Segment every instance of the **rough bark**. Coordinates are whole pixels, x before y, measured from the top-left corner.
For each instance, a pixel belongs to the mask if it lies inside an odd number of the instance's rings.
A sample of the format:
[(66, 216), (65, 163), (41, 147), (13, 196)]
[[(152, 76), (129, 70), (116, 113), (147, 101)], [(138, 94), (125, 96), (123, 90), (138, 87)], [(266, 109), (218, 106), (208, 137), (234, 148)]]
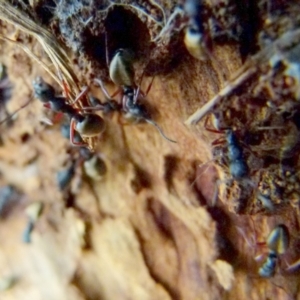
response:
[[(223, 136), (223, 132), (215, 134), (205, 130), (203, 122), (190, 126), (183, 124), (194, 112), (217, 94), (248, 62), (251, 56), (264, 50), (263, 46), (249, 47), (226, 37), (215, 37), (211, 59), (200, 61), (190, 56), (183, 44), (183, 30), (173, 31), (158, 42), (152, 41), (159, 32), (158, 21), (153, 21), (136, 7), (141, 7), (159, 20), (163, 13), (154, 1), (127, 2), (123, 5), (93, 2), (92, 6), (86, 6), (83, 1), (69, 6), (66, 2), (32, 1), (29, 6), (34, 20), (51, 31), (67, 49), (73, 61), (72, 67), (80, 82), (80, 86), (91, 85), (91, 78), (97, 77), (105, 80), (109, 91), (113, 93), (116, 88), (109, 83), (105, 54), (104, 32), (107, 32), (109, 53), (121, 47), (129, 47), (135, 51), (137, 82), (145, 69), (141, 87), (144, 92), (154, 76), (154, 81), (145, 101), (151, 112), (151, 116), (169, 138), (176, 140), (176, 144), (163, 139), (156, 129), (146, 122), (125, 124), (118, 116), (105, 117), (106, 129), (96, 142), (95, 152), (100, 154), (107, 166), (107, 172), (101, 181), (90, 180), (78, 166), (70, 187), (62, 192), (58, 187), (55, 175), (77, 157), (78, 152), (61, 134), (58, 124), (49, 127), (43, 120), (54, 117), (35, 98), (9, 121), (0, 125), (2, 143), (0, 150), (1, 217), (0, 222), (0, 299), (6, 299), (172, 299), (299, 299), (299, 281), (297, 272), (285, 272), (287, 266), (299, 258), (299, 215), (297, 185), (293, 197), (294, 201), (275, 203), (275, 211), (264, 210), (254, 194), (260, 180), (276, 181), (273, 177), (257, 171), (265, 157), (257, 159), (256, 152), (265, 151), (273, 142), (279, 150), (287, 145), (276, 141), (277, 134), (272, 132), (269, 139), (261, 135), (259, 145), (253, 145), (245, 155), (253, 173), (250, 178), (256, 185), (224, 182), (230, 178), (226, 156), (226, 143), (221, 144), (221, 156), (216, 156), (210, 143)], [(6, 105), (11, 114), (32, 98), (32, 82), (36, 76), (41, 76), (61, 91), (43, 67), (26, 54), (20, 44), (27, 47), (47, 64), (52, 63), (35, 37), (3, 20), (0, 24), (2, 36), (19, 41), (19, 45), (3, 39), (0, 45), (0, 62), (6, 65), (9, 78), (13, 85), (11, 99)], [(268, 63), (275, 50), (270, 48), (270, 54), (262, 62), (254, 59), (245, 70), (255, 68), (255, 75), (242, 82), (234, 93), (223, 97), (220, 106), (221, 111), (231, 110), (230, 121), (224, 116), (225, 123), (241, 128), (241, 123), (252, 130), (260, 122), (256, 119), (249, 125), (255, 105), (237, 105), (237, 99), (250, 98), (261, 79), (260, 74), (268, 74)], [(285, 223), (290, 231), (291, 245), (287, 253), (281, 257), (274, 278), (260, 279), (257, 272), (263, 261), (256, 262), (254, 257), (263, 251), (261, 245), (275, 225)], [(30, 243), (23, 243), (22, 236), (28, 223), (26, 207), (35, 202), (43, 202), (43, 210), (34, 225)], [(299, 28), (299, 20), (288, 21), (287, 13), (299, 13), (299, 5), (291, 3), (288, 7), (279, 4), (279, 9), (286, 9), (286, 15), (276, 15), (276, 23), (283, 30), (294, 32)], [(225, 13), (232, 13), (233, 26), (255, 25), (234, 0), (225, 4)], [(267, 2), (261, 1), (253, 8), (248, 1), (243, 1), (247, 8), (260, 18), (256, 30), (273, 31), (262, 21), (266, 16)], [(177, 3), (165, 1), (161, 4), (167, 18)], [(8, 184), (14, 187), (14, 194), (4, 201), (3, 190)], [(206, 4), (209, 13), (214, 13), (222, 1), (212, 1)], [(279, 177), (281, 163), (277, 162), (266, 166)], [(213, 200), (219, 176), (223, 180), (220, 185), (219, 200)], [(246, 197), (248, 206), (239, 210), (236, 203)], [(278, 133), (278, 140), (283, 136), (291, 136), (295, 126), (286, 133)], [(270, 117), (268, 126), (279, 125), (277, 119)], [(240, 190), (246, 186), (252, 193), (242, 196)], [(103, 97), (98, 88), (92, 87), (93, 95)], [(260, 114), (267, 105), (265, 100), (258, 110)], [(278, 156), (281, 160), (282, 151), (278, 151), (270, 157)], [(281, 32), (274, 36), (276, 42), (281, 36)], [(293, 155), (298, 156), (298, 150), (293, 148)], [(297, 129), (293, 137), (300, 135)], [(246, 139), (243, 131), (242, 142)], [(20, 11), (25, 9), (19, 4)]]

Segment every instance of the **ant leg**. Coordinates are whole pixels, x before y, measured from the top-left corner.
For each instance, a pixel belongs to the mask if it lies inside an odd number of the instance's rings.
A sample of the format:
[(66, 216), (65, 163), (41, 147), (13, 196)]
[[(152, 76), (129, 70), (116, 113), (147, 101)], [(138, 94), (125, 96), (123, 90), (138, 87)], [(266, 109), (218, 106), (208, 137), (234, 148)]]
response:
[(94, 82), (98, 84), (102, 92), (106, 99), (112, 99), (118, 94), (122, 92), (123, 91), (119, 88), (111, 95), (109, 95), (109, 94), (103, 83), (101, 79), (94, 79)]
[[(159, 42), (162, 38), (163, 37), (173, 29), (175, 28), (175, 25), (171, 26), (171, 24), (175, 19), (178, 15), (182, 17), (184, 16), (184, 12), (182, 8), (177, 7), (169, 18), (165, 25), (160, 32), (152, 41), (153, 42)], [(178, 29), (181, 30), (182, 28)]]
[(104, 96), (108, 99), (112, 99), (113, 97), (114, 96), (110, 96), (107, 90), (104, 85), (102, 80), (100, 79), (94, 79), (94, 82), (98, 84)]
[(221, 137), (215, 140), (211, 143), (212, 146), (216, 146), (222, 144), (226, 143), (225, 142), (225, 141), (224, 137)]
[(205, 119), (204, 126), (205, 129), (210, 132), (222, 134), (223, 132), (223, 131), (215, 129), (209, 127), (208, 123), (209, 121), (209, 117), (211, 116), (207, 115)]
[[(198, 174), (191, 184), (190, 187), (193, 187), (196, 183), (197, 180), (208, 171), (211, 166), (210, 163), (214, 162), (215, 160), (216, 159), (212, 159), (208, 161), (197, 166), (197, 168), (201, 170), (200, 174)], [(202, 170), (200, 169), (204, 169), (205, 170)], [(204, 168), (205, 166), (205, 169)]]
[(133, 103), (136, 104), (139, 94), (141, 93), (143, 97), (146, 97), (148, 94), (151, 88), (155, 77), (152, 77), (152, 79), (150, 83), (147, 88), (146, 93), (140, 91), (142, 90), (140, 89), (144, 75), (145, 71), (145, 68), (142, 74), (138, 87), (135, 90), (134, 95), (134, 99)]
[(155, 77), (152, 77), (152, 79), (149, 85), (148, 86), (147, 91), (146, 89), (145, 98), (147, 96), (151, 88)]
[(109, 69), (110, 62), (109, 61), (108, 46), (108, 42), (107, 33), (105, 30), (105, 52), (106, 60), (107, 68)]
[(300, 267), (300, 259), (298, 259), (298, 260), (291, 264), (288, 264), (287, 262), (287, 266), (288, 266), (285, 270), (285, 272), (292, 273), (296, 271), (299, 271)]
[(60, 112), (61, 113), (57, 113), (54, 117), (52, 121), (55, 125), (56, 124), (60, 122), (64, 116), (64, 114)]
[(76, 104), (79, 100), (87, 94), (89, 90), (89, 87), (84, 87), (84, 88), (76, 98), (71, 105), (72, 105)]
[(128, 111), (127, 108), (127, 101), (128, 103), (127, 98), (124, 94), (123, 96), (122, 99), (121, 103), (122, 101), (122, 105), (123, 111), (127, 112)]
[(86, 143), (76, 142), (75, 141), (75, 130), (76, 122), (74, 118), (71, 119), (70, 128), (70, 141), (73, 146), (84, 146), (88, 145)]
[(136, 104), (138, 97), (138, 96), (140, 92), (140, 84), (136, 90), (136, 92), (134, 92), (133, 103), (134, 104)]
[(134, 96), (134, 100), (133, 102), (135, 105), (138, 99), (139, 94), (141, 93), (143, 97), (146, 97), (148, 94), (151, 88), (155, 77), (152, 77), (152, 79), (150, 83), (147, 88), (146, 93), (142, 92), (140, 88), (142, 79), (144, 74), (144, 72), (143, 72), (141, 80), (139, 85), (135, 91)]
[(119, 88), (118, 90), (114, 92), (111, 96), (111, 98), (113, 98), (117, 95), (121, 93), (122, 93), (122, 89)]
[(103, 94), (107, 99), (111, 99), (111, 97), (108, 92), (104, 85), (102, 80), (100, 79), (94, 79), (94, 82), (98, 84)]

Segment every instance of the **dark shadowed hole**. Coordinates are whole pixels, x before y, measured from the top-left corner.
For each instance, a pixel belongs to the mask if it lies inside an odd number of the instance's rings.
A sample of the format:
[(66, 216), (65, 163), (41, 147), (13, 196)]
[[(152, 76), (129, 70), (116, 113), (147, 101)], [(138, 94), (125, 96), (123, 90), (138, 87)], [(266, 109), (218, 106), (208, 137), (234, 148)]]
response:
[(164, 164), (164, 168), (165, 172), (164, 175), (164, 179), (167, 185), (168, 190), (170, 190), (173, 186), (173, 180), (174, 174), (178, 168), (178, 164), (179, 160), (177, 157), (170, 155), (166, 155), (168, 156), (165, 156)]
[(21, 137), (22, 143), (26, 143), (30, 138), (30, 134), (26, 133), (24, 133)]
[(138, 194), (142, 189), (151, 187), (151, 178), (149, 174), (138, 166), (135, 166), (135, 176), (133, 180), (131, 182), (131, 186), (135, 193)]
[(105, 21), (105, 27), (107, 32), (108, 46), (109, 56), (110, 60), (114, 55), (115, 51), (121, 48), (131, 49), (135, 55), (138, 60), (141, 56), (145, 56), (149, 51), (150, 42), (150, 38), (148, 30), (146, 26), (134, 13), (129, 10), (116, 6), (108, 15)]
[(54, 15), (56, 4), (54, 0), (47, 0), (45, 1), (40, 1), (35, 8), (36, 13), (40, 20), (43, 25), (49, 25), (50, 22)]
[[(134, 13), (122, 7), (117, 6), (109, 12), (105, 21), (105, 28), (107, 39), (107, 48), (109, 63), (117, 50), (121, 48), (129, 49), (134, 53), (135, 59), (139, 59), (142, 57), (146, 57), (149, 52), (150, 42), (150, 36), (147, 28)], [(88, 27), (83, 33), (83, 45), (84, 51), (90, 59), (95, 61), (103, 66), (107, 66), (106, 57), (106, 51), (105, 34), (95, 36)]]

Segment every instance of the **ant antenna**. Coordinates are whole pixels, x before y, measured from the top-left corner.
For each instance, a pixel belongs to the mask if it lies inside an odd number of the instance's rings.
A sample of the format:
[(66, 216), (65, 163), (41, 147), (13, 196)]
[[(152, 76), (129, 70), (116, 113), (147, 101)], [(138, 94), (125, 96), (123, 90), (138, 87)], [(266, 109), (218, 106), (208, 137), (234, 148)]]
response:
[(107, 33), (105, 30), (105, 51), (106, 63), (109, 70), (109, 61), (108, 46), (108, 40)]
[(15, 111), (4, 119), (0, 121), (0, 126), (2, 126), (2, 124), (12, 119), (17, 113), (28, 105), (29, 105), (29, 104), (33, 99), (33, 97), (30, 97), (28, 101), (27, 101), (22, 105)]
[(158, 131), (163, 138), (173, 143), (177, 143), (177, 142), (169, 138), (164, 134), (162, 130), (155, 122), (150, 119), (146, 118), (144, 118), (145, 121), (150, 124), (154, 126)]

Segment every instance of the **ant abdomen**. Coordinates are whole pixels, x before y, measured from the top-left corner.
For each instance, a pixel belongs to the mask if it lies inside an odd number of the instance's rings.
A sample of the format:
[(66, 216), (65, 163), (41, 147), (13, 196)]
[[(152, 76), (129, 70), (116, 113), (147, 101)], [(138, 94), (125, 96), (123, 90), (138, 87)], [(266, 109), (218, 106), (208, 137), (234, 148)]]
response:
[(128, 87), (133, 86), (135, 85), (134, 78), (133, 59), (133, 55), (130, 50), (126, 49), (118, 49), (113, 58), (109, 66), (109, 74), (112, 81), (118, 86), (123, 86)]
[(261, 277), (268, 278), (273, 277), (275, 274), (276, 267), (278, 258), (277, 254), (274, 252), (270, 252), (264, 264), (260, 267), (258, 272)]
[(278, 256), (283, 254), (287, 251), (289, 244), (289, 234), (288, 229), (285, 225), (281, 224), (279, 225), (278, 225), (272, 230), (267, 239), (267, 245), (269, 252), (266, 260), (264, 264), (260, 267), (258, 272), (261, 277), (269, 278), (274, 276), (275, 274), (278, 260)]
[(94, 180), (101, 180), (103, 177), (107, 172), (107, 167), (104, 161), (99, 155), (96, 154), (92, 155), (92, 157), (84, 161), (84, 170), (87, 176)]
[(245, 178), (248, 174), (249, 171), (248, 168), (247, 164), (242, 160), (235, 160), (231, 162), (230, 163), (229, 167), (230, 173), (234, 179), (239, 180)]
[(75, 128), (82, 136), (87, 137), (93, 137), (98, 135), (102, 133), (105, 128), (106, 127), (105, 122), (99, 115), (93, 114), (88, 114), (82, 115), (78, 114), (73, 117), (74, 122), (75, 120), (76, 122)]

